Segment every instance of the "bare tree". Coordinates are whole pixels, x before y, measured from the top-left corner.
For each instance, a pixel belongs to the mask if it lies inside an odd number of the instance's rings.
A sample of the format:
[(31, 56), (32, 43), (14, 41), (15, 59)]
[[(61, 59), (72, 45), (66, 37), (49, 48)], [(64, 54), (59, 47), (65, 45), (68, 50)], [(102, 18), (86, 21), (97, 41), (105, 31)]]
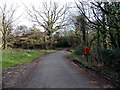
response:
[(54, 2), (48, 2), (50, 3), (45, 2), (42, 4), (42, 8), (39, 7), (38, 9), (34, 6), (33, 5), (31, 10), (26, 7), (27, 8), (27, 12), (30, 17), (30, 20), (33, 22), (37, 23), (39, 26), (44, 28), (46, 36), (47, 34), (48, 36), (50, 41), (51, 37), (52, 39), (52, 34), (58, 30), (64, 28), (62, 27), (66, 26), (66, 19), (65, 21), (67, 10), (67, 6), (63, 5), (64, 6), (60, 6), (58, 3)]
[(10, 33), (11, 35), (12, 27), (12, 23), (16, 21), (18, 18), (14, 19), (14, 16), (16, 12), (17, 8), (18, 7), (14, 7), (14, 5), (12, 5), (8, 7), (6, 4), (6, 3), (2, 5), (4, 6), (0, 6), (0, 14), (1, 18), (0, 16), (1, 19), (0, 24), (1, 22), (1, 27), (0, 31), (2, 34), (2, 41), (3, 45), (2, 43), (3, 49), (6, 49), (7, 47), (7, 38), (8, 40)]

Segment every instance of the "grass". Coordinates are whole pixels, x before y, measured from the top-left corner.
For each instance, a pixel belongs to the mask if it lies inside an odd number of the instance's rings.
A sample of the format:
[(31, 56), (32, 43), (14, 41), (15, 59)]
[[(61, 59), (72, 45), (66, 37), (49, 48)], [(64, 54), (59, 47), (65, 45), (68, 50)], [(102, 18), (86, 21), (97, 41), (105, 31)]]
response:
[(89, 55), (88, 58), (88, 63), (86, 57), (83, 55), (78, 55), (73, 52), (74, 53), (71, 53), (69, 57), (73, 60), (78, 60), (79, 61), (86, 66), (87, 66), (91, 68), (96, 69), (97, 67), (97, 70), (100, 65), (96, 62), (96, 61), (91, 59)]
[(80, 57), (74, 53), (71, 53), (69, 57), (73, 60), (80, 60)]
[(38, 58), (46, 53), (50, 52), (54, 52), (54, 50), (29, 50), (15, 49), (8, 49), (10, 50), (6, 50), (2, 52), (2, 68), (6, 68), (10, 67), (17, 66), (28, 63), (33, 61), (33, 60)]

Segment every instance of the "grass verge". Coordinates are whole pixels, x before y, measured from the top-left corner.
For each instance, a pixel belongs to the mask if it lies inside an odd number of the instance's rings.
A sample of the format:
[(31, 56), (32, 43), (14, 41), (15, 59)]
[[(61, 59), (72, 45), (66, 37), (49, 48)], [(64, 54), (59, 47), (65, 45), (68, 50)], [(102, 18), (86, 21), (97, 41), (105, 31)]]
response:
[(56, 50), (29, 50), (15, 49), (11, 49), (7, 50), (4, 50), (2, 53), (2, 68), (6, 68), (10, 67), (17, 66), (31, 62), (35, 59), (36, 59), (45, 54), (50, 52), (54, 52)]
[(112, 81), (113, 79), (113, 83), (115, 81), (118, 85), (120, 88), (119, 84), (120, 86), (120, 78), (118, 78), (119, 74), (114, 72), (115, 71), (111, 71), (110, 69), (103, 67), (100, 63), (99, 65), (96, 61), (92, 60), (89, 58), (89, 60), (87, 63), (85, 56), (84, 55), (82, 56), (83, 55), (78, 55), (73, 52), (69, 55), (69, 58), (72, 60), (76, 60), (82, 63), (83, 65), (93, 69), (97, 71), (102, 74), (104, 74), (104, 76), (110, 78)]

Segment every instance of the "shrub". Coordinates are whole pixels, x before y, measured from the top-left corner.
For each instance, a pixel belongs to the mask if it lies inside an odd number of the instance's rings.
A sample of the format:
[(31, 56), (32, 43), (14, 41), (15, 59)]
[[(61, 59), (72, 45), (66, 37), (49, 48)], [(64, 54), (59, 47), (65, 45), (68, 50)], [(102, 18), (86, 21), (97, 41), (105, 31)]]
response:
[(75, 48), (75, 54), (80, 55), (84, 55), (84, 48), (87, 47), (83, 44), (81, 44)]
[(100, 52), (100, 56), (101, 54), (102, 61), (104, 65), (104, 66), (116, 71), (120, 71), (120, 49), (114, 49), (110, 50), (106, 49), (101, 49)]

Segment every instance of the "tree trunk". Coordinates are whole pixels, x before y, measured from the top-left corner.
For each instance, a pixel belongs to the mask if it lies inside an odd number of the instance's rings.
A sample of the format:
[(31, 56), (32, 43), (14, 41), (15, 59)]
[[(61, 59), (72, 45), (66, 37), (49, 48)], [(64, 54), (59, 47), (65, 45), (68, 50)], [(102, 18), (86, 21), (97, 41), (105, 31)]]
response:
[(44, 47), (46, 51), (48, 48), (46, 36), (44, 36)]
[(107, 49), (106, 37), (106, 32), (103, 36), (103, 47)]
[(7, 41), (5, 36), (3, 34), (3, 50), (7, 49)]
[(110, 39), (112, 47), (113, 48), (117, 47), (116, 41), (114, 37), (113, 36), (112, 31), (109, 30)]

